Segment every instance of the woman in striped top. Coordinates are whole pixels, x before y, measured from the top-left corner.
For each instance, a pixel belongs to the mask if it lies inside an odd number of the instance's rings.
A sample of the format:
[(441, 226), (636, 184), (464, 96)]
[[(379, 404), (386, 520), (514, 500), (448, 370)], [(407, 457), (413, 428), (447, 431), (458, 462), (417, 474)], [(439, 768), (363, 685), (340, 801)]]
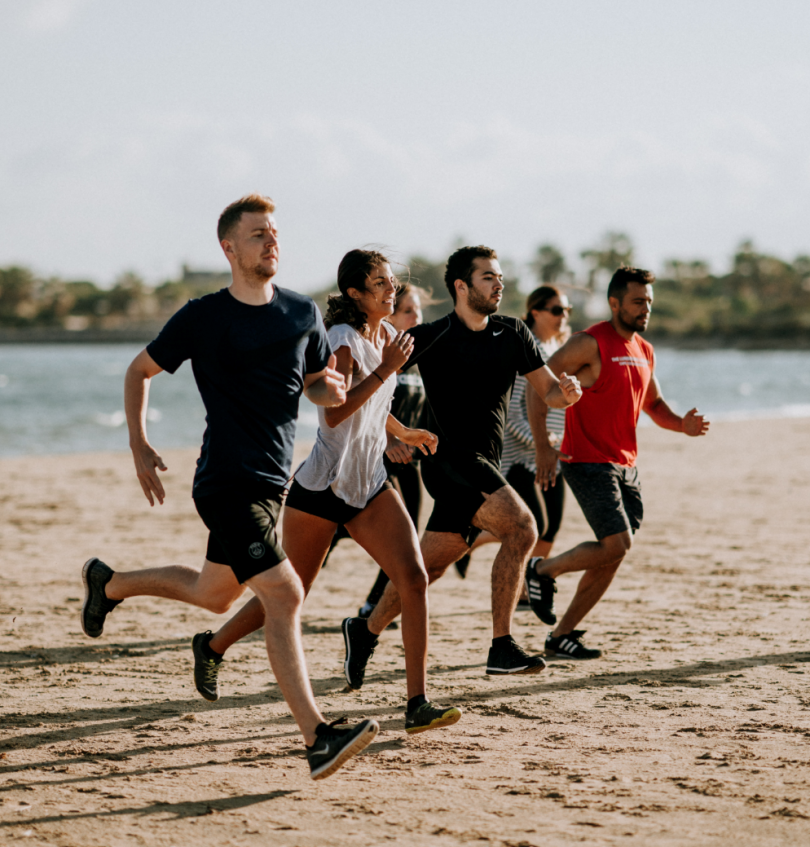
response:
[[(506, 425), (501, 470), (507, 481), (527, 503), (537, 523), (539, 539), (531, 556), (548, 556), (561, 523), (564, 503), (564, 485), (560, 474), (557, 479), (557, 484), (542, 492), (535, 484), (535, 446), (528, 418), (526, 398), (527, 382), (525, 377), (517, 376), (512, 392)], [(570, 336), (568, 319), (571, 309), (567, 296), (554, 286), (544, 285), (533, 291), (528, 297), (525, 321), (534, 334), (546, 361)], [(550, 444), (558, 450), (562, 442), (565, 423), (565, 410), (548, 409), (547, 429)], [(497, 540), (493, 535), (481, 532), (472, 549)], [(465, 576), (469, 554), (456, 564), (460, 575)]]

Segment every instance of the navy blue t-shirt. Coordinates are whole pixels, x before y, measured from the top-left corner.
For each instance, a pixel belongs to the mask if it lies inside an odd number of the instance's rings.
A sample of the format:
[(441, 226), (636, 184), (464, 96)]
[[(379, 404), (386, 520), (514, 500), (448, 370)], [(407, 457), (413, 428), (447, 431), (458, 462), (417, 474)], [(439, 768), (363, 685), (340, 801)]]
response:
[(197, 385), (206, 409), (206, 426), (192, 492), (195, 498), (247, 485), (284, 486), (289, 478), (299, 404), (306, 374), (319, 372), (327, 366), (331, 350), (320, 314), (311, 298), (276, 287), (271, 303), (258, 307), (237, 301), (227, 289), (190, 301), (169, 320), (156, 339), (147, 346), (147, 352), (161, 368), (173, 374), (185, 359), (190, 359)]

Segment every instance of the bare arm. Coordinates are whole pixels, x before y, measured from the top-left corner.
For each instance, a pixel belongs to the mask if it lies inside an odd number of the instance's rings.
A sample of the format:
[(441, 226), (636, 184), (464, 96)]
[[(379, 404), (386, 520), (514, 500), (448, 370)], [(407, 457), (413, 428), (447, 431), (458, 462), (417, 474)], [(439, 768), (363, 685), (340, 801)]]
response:
[(146, 497), (153, 507), (156, 498), (161, 505), (165, 497), (165, 492), (156, 470), (166, 471), (167, 467), (161, 458), (148, 442), (146, 431), (146, 416), (150, 379), (162, 371), (144, 348), (130, 365), (126, 373), (124, 391), (125, 409), (131, 447), (138, 479)]
[(708, 432), (710, 424), (699, 412), (697, 408), (693, 408), (683, 416), (677, 415), (669, 406), (663, 397), (660, 385), (654, 372), (647, 389), (643, 409), (659, 427), (676, 432), (681, 432), (689, 436), (695, 437), (704, 435)]
[[(555, 388), (562, 393), (561, 386), (565, 383), (571, 402), (564, 403), (566, 407), (580, 398), (582, 393), (579, 377), (589, 380), (586, 385), (592, 384), (591, 372), (594, 362), (594, 353), (598, 357), (598, 346), (591, 336), (575, 335), (553, 355), (545, 367), (526, 376), (532, 387), (527, 389), (527, 410), (534, 435), (537, 467), (536, 482), (545, 490), (556, 484), (557, 462), (559, 458), (569, 459), (550, 445), (547, 433), (547, 411), (549, 406), (560, 407), (548, 401), (555, 399), (549, 395)], [(575, 391), (565, 380), (572, 380), (577, 383)], [(538, 377), (537, 381), (530, 379), (534, 374)]]
[(382, 360), (380, 365), (358, 385), (352, 386), (352, 376), (354, 361), (348, 346), (342, 346), (336, 352), (336, 370), (346, 379), (346, 399), (342, 405), (326, 409), (325, 417), (326, 423), (330, 428), (334, 428), (354, 414), (407, 360), (413, 348), (413, 340), (411, 336), (399, 332), (394, 338), (387, 337), (382, 352)]
[(317, 405), (329, 407), (342, 404), (346, 398), (346, 383), (342, 374), (335, 369), (336, 359), (334, 353), (330, 358), (326, 369), (319, 372), (305, 375), (304, 382), (304, 393), (310, 401)]
[(438, 436), (424, 429), (406, 427), (392, 415), (389, 413), (386, 423), (386, 430), (388, 434), (393, 436), (404, 444), (413, 447), (418, 447), (423, 454), (435, 454), (438, 443)]

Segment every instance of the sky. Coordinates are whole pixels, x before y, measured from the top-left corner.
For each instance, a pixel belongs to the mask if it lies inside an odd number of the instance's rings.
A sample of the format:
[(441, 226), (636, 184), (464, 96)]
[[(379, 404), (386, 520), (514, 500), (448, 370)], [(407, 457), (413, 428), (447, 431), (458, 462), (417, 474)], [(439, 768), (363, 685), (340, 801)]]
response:
[(184, 262), (197, 269), (227, 269), (215, 235), (216, 219), (227, 203), (255, 189), (275, 198), (281, 243), (279, 283), (304, 292), (332, 283), (341, 256), (354, 246), (383, 245), (395, 255), (445, 258), (457, 241), (488, 244), (523, 267), (541, 243), (557, 244), (573, 264), (609, 230), (627, 232), (636, 246), (636, 263), (659, 271), (668, 258), (705, 260), (720, 273), (742, 239), (752, 237), (758, 249), (789, 259), (810, 250), (810, 4), (803, 2), (592, 0), (564, 3), (541, 0), (403, 0), (391, 4), (361, 0), (240, 0), (228, 4), (207, 0), (0, 0), (0, 265), (23, 264), (42, 274), (109, 284), (123, 271), (135, 271), (151, 283), (177, 277)]

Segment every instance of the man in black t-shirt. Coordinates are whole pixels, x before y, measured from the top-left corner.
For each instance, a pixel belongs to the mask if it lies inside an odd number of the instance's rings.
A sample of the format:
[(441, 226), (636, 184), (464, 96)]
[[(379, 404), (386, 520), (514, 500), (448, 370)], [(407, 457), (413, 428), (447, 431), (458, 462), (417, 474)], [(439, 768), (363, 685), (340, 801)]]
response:
[[(278, 236), (271, 199), (254, 193), (230, 205), (219, 218), (218, 238), (233, 271), (231, 287), (187, 303), (128, 367), (125, 385), (125, 403), (131, 446), (139, 482), (150, 504), (163, 503), (165, 492), (157, 473), (167, 467), (147, 439), (145, 427), (149, 381), (163, 370), (173, 373), (189, 358), (206, 411), (206, 428), (193, 486), (194, 505), (210, 533), (205, 561), (200, 571), (180, 565), (117, 573), (96, 557), (84, 565), (85, 598), (81, 617), (83, 630), (89, 637), (100, 637), (107, 614), (126, 598), (147, 595), (179, 600), (222, 614), (250, 587), (264, 607), (267, 650), (276, 679), (304, 736), (312, 778), (325, 778), (371, 742), (380, 727), (371, 720), (344, 731), (326, 723), (314, 700), (303, 653), (299, 616), (304, 597), (302, 584), (278, 541), (276, 525), (290, 471), (299, 401), (302, 391), (317, 405), (332, 406), (346, 402), (345, 382), (337, 370), (320, 316), (311, 299), (277, 287), (271, 282), (278, 269)], [(215, 695), (217, 667), (221, 659), (210, 647), (211, 632), (194, 636), (195, 682)]]
[[(453, 562), (466, 553), (480, 530), (488, 530), (502, 542), (493, 564), (492, 579), (493, 640), (487, 663), (488, 675), (537, 673), (546, 666), (541, 657), (528, 655), (511, 637), (511, 623), (526, 560), (536, 541), (536, 523), (524, 502), (499, 472), (506, 412), (516, 374), (522, 374), (550, 407), (563, 408), (579, 400), (582, 393), (577, 379), (562, 374), (559, 380), (544, 364), (533, 335), (521, 320), (495, 315), (502, 297), (503, 278), (495, 251), (483, 246), (461, 248), (448, 259), (445, 281), (455, 304), (454, 311), (437, 321), (411, 329), (415, 347), (405, 369), (418, 364), (427, 395), (427, 427), (440, 436), (436, 455), (422, 459), (424, 485), (436, 502), (421, 541), (423, 557), (431, 582), (439, 578)], [(399, 597), (391, 584), (367, 620), (367, 632), (361, 624), (351, 626), (358, 635), (355, 643), (346, 639), (346, 676), (352, 688), (362, 685), (365, 668), (379, 634), (400, 613)], [(536, 438), (545, 438), (545, 429), (538, 420)]]

